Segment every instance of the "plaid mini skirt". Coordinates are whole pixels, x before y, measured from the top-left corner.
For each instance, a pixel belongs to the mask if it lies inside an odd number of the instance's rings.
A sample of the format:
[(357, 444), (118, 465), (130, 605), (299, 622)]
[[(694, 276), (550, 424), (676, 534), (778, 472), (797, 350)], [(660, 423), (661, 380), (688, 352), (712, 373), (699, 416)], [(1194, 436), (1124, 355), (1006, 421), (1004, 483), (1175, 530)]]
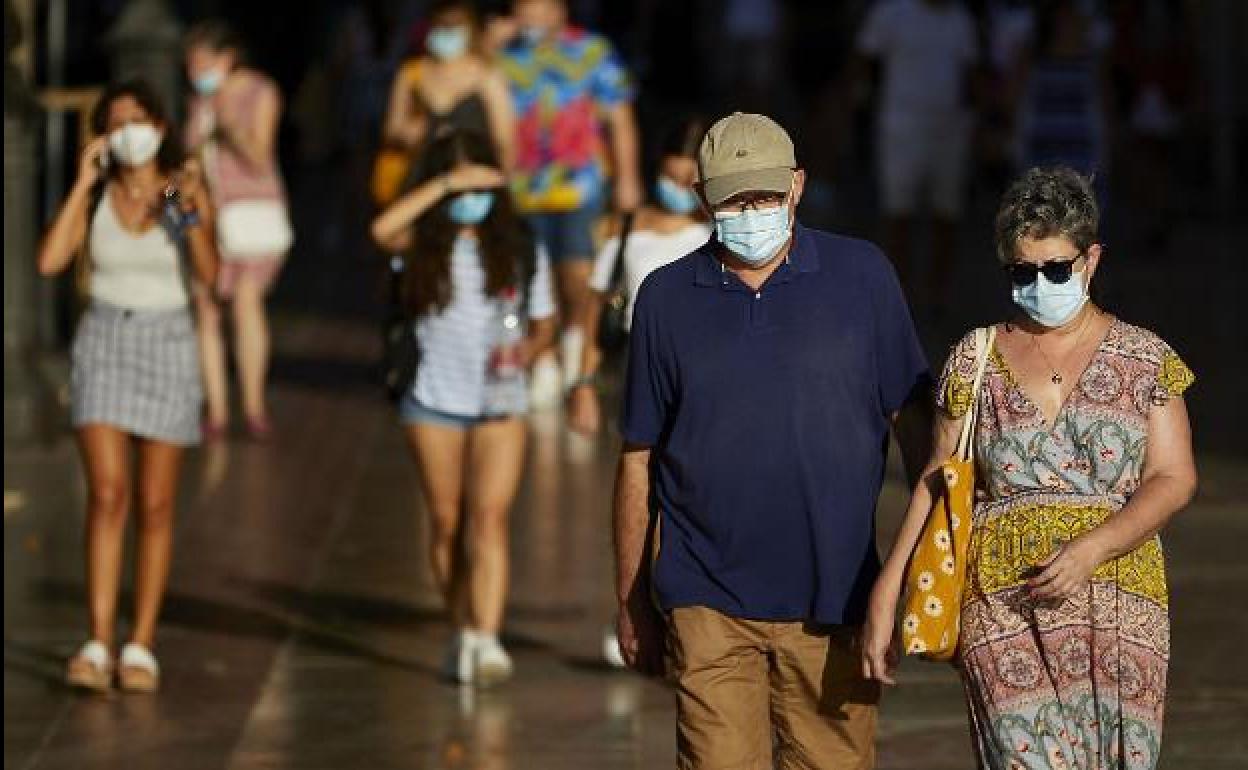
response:
[(81, 319), (71, 349), (71, 416), (74, 427), (106, 423), (134, 436), (179, 445), (194, 445), (200, 441), (200, 418), (203, 396), (195, 328), (190, 311), (185, 307), (166, 309), (128, 309), (94, 301)]

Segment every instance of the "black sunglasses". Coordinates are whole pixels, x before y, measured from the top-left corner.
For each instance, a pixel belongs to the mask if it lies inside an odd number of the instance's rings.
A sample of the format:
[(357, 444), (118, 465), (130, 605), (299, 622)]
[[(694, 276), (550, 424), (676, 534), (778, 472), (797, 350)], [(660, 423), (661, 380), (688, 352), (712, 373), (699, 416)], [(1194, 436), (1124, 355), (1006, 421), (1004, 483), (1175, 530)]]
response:
[(1013, 262), (1002, 266), (1013, 285), (1021, 287), (1030, 285), (1036, 281), (1037, 274), (1042, 272), (1048, 281), (1055, 284), (1063, 284), (1071, 279), (1074, 265), (1082, 256), (1077, 256), (1073, 258), (1051, 260), (1039, 265), (1027, 262)]

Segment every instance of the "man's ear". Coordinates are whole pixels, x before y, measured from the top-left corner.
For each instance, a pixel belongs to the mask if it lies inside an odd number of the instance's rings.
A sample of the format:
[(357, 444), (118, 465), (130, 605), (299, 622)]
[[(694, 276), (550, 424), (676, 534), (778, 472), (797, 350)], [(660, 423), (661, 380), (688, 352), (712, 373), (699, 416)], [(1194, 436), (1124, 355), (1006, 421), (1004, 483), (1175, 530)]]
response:
[(803, 168), (794, 169), (793, 198), (792, 204), (795, 210), (803, 195), (806, 178), (806, 173)]

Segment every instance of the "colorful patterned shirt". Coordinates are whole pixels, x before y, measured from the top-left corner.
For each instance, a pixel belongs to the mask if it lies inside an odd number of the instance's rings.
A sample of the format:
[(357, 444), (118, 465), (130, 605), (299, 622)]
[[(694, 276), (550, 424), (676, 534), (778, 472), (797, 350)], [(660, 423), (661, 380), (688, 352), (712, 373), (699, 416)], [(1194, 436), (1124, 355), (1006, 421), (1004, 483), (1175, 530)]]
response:
[(633, 87), (629, 75), (608, 40), (575, 27), (567, 27), (554, 38), (534, 45), (520, 38), (505, 51), (499, 64), (509, 81), (517, 115), (517, 150), (513, 192), (520, 207), (529, 211), (570, 211), (584, 206), (602, 193), (608, 172), (602, 112), (633, 98)]

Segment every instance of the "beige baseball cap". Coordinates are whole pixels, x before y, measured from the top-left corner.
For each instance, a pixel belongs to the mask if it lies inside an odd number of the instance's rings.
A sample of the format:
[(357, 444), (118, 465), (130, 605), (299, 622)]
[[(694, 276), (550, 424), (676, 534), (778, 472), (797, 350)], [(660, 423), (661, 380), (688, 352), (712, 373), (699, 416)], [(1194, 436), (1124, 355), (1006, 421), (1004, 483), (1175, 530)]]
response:
[(769, 117), (758, 114), (736, 112), (717, 121), (708, 131), (703, 139), (698, 152), (698, 165), (703, 194), (710, 205), (714, 206), (743, 191), (768, 191), (786, 193), (791, 189), (797, 164), (792, 140), (783, 128)]

